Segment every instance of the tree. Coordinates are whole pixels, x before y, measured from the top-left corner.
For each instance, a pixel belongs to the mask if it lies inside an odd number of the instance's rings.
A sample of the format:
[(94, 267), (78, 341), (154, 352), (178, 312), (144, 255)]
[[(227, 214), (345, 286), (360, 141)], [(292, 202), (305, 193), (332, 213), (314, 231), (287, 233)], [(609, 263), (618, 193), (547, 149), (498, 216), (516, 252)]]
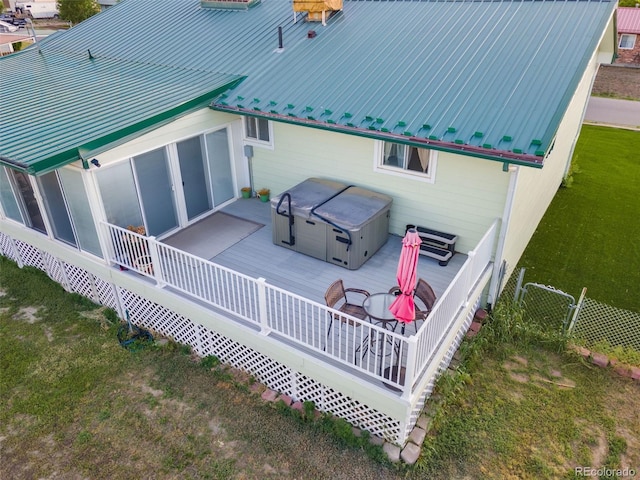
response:
[(96, 0), (58, 0), (57, 3), (60, 18), (69, 21), (73, 24), (79, 23), (95, 14), (100, 12), (100, 8)]

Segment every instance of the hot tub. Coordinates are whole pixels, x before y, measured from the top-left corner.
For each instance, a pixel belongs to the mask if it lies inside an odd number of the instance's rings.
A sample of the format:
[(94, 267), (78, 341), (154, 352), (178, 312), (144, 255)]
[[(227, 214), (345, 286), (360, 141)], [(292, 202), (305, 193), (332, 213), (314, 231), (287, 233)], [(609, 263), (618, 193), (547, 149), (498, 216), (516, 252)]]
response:
[(392, 200), (389, 196), (358, 187), (324, 179), (310, 178), (275, 197), (271, 200), (272, 214), (273, 240), (274, 244), (350, 269), (357, 269), (385, 243), (388, 237), (389, 215)]

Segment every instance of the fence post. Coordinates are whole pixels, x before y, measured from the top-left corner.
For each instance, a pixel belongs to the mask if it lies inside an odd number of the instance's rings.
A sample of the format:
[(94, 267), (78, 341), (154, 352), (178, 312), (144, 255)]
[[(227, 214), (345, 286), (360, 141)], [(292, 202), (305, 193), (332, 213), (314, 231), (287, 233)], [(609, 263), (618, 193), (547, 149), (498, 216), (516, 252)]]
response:
[(577, 321), (585, 299), (587, 288), (583, 286), (580, 296), (576, 305), (571, 319), (565, 329), (565, 334), (570, 335)]
[(520, 302), (519, 298), (521, 291), (523, 283), (523, 279), (525, 272), (526, 268), (521, 268), (518, 276), (517, 283), (515, 288), (514, 297), (514, 304), (516, 304), (520, 305), (521, 302)]
[(261, 326), (261, 334), (265, 335), (269, 335), (272, 329), (270, 328), (268, 320), (267, 298), (266, 291), (266, 278), (261, 277), (256, 280), (258, 299), (258, 310), (259, 322)]

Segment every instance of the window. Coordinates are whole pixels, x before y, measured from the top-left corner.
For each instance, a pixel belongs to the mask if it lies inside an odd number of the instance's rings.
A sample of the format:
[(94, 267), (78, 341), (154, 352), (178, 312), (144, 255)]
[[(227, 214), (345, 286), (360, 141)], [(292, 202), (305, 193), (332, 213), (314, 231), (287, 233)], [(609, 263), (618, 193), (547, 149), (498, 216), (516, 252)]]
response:
[(636, 38), (636, 34), (622, 34), (620, 38), (619, 47), (621, 49), (633, 49), (635, 45)]
[(245, 139), (250, 143), (254, 143), (258, 145), (263, 145), (272, 146), (272, 141), (271, 122), (262, 118), (248, 117), (244, 117)]
[(434, 150), (387, 142), (382, 142), (382, 151), (379, 157), (378, 167), (382, 170), (393, 171), (414, 175), (421, 178), (433, 180), (435, 171), (436, 153)]

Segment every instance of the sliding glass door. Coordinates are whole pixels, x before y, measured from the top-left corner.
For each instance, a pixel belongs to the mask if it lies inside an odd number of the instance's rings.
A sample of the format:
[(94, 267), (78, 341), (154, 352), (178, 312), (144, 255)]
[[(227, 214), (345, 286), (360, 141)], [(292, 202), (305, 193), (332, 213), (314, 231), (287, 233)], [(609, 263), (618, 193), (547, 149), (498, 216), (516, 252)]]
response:
[(201, 143), (201, 137), (195, 137), (190, 139), (177, 143), (177, 149), (182, 188), (185, 202), (187, 219), (191, 220), (212, 208), (212, 203), (208, 187), (209, 183), (209, 169), (206, 165)]
[(144, 216), (148, 235), (158, 236), (177, 227), (178, 221), (171, 175), (165, 147), (134, 157), (133, 162)]

